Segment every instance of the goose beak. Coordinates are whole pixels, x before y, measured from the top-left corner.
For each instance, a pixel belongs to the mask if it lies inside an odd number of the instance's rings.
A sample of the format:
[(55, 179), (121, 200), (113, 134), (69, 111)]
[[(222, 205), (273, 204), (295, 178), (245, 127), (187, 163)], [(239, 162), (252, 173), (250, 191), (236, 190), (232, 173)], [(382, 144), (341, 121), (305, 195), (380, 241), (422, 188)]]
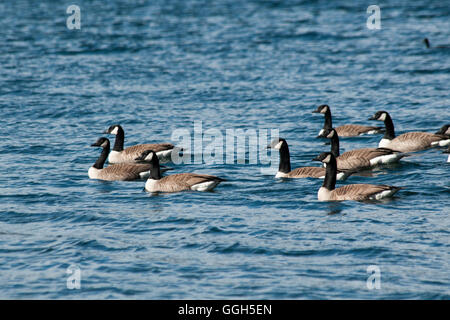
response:
[(109, 134), (108, 130), (105, 130), (101, 133), (105, 134)]
[(313, 157), (312, 161), (321, 161), (318, 156), (314, 158)]
[(370, 116), (372, 117), (368, 118), (368, 120), (376, 120), (375, 116)]
[(89, 146), (93, 147), (97, 147), (100, 146), (96, 143), (94, 143)]
[(311, 112), (313, 113), (319, 113), (319, 111), (318, 110), (314, 110), (314, 111)]

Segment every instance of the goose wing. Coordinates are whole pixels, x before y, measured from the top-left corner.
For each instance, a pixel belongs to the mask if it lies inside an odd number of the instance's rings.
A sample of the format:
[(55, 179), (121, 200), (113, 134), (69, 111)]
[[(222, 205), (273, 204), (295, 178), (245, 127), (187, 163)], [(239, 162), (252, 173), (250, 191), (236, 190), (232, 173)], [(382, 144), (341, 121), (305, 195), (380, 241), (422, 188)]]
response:
[(352, 170), (361, 168), (370, 167), (371, 165), (370, 160), (382, 156), (383, 156), (395, 153), (391, 150), (386, 148), (365, 148), (361, 149), (357, 149), (345, 152), (337, 158), (337, 165), (339, 170)]
[(162, 143), (158, 144), (144, 144), (136, 145), (128, 147), (121, 152), (122, 154), (123, 159), (127, 161), (128, 162), (135, 162), (135, 159), (141, 155), (144, 151), (148, 150), (152, 150), (156, 153), (162, 151), (169, 150), (174, 148), (174, 145), (173, 145), (169, 143)]
[(217, 182), (225, 181), (224, 179), (214, 176), (205, 174), (187, 173), (182, 173), (178, 174), (175, 174), (165, 177), (157, 181), (159, 191), (166, 192), (175, 192), (184, 190), (188, 190), (194, 185), (206, 182), (213, 181), (219, 181)]
[(326, 169), (321, 167), (301, 167), (293, 170), (289, 172), (287, 176), (291, 178), (308, 178), (306, 177), (319, 178), (325, 176), (326, 172)]
[(349, 124), (350, 125), (345, 125), (335, 128), (336, 132), (337, 132), (339, 137), (345, 137), (358, 136), (358, 135), (372, 131), (374, 131), (378, 132), (383, 129), (382, 127), (368, 126), (363, 125)]
[(400, 188), (386, 185), (359, 184), (350, 184), (352, 185), (347, 185), (336, 189), (332, 191), (332, 196), (334, 200), (358, 200), (356, 201), (367, 200), (373, 196), (384, 191), (388, 191), (398, 189)]
[(128, 164), (122, 163), (120, 164), (112, 164), (107, 167), (102, 169), (99, 173), (98, 177), (103, 180), (107, 180), (111, 181), (118, 180), (126, 181), (139, 179), (141, 178), (139, 174), (142, 172), (149, 171), (150, 169), (150, 164)]
[(411, 152), (423, 150), (431, 147), (432, 142), (437, 142), (445, 139), (443, 136), (435, 134), (424, 132), (408, 132), (397, 137), (390, 141), (389, 148), (403, 152)]

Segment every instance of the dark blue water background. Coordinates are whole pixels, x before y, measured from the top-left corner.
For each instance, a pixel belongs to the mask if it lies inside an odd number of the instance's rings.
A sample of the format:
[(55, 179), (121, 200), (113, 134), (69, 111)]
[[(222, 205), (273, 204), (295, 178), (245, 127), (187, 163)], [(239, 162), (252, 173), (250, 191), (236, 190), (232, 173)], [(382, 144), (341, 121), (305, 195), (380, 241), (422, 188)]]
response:
[[(329, 103), (336, 123), (371, 123), (366, 119), (379, 109), (391, 111), (398, 133), (417, 130), (433, 132), (449, 120), (450, 50), (426, 50), (421, 40), (427, 35), (433, 44), (450, 43), (450, 7), (447, 1), (381, 1), (381, 30), (366, 29), (368, 1), (151, 1), (1, 1), (0, 7), (0, 298), (64, 299), (81, 298), (171, 299), (200, 298), (322, 299), (339, 298), (450, 299), (450, 193), (449, 166), (440, 150), (430, 150), (404, 160), (401, 164), (377, 170), (375, 177), (352, 177), (347, 183), (383, 183), (405, 187), (393, 200), (381, 203), (321, 203), (316, 200), (321, 180), (305, 179), (281, 181), (260, 173), (260, 164), (175, 165), (175, 172), (197, 172), (214, 174), (229, 179), (212, 193), (183, 193), (152, 196), (142, 191), (145, 182), (101, 182), (88, 179), (87, 173), (100, 151), (89, 147), (111, 123), (120, 123), (125, 127), (127, 145), (147, 142), (170, 141), (172, 131), (180, 127), (193, 131), (193, 121), (202, 119), (204, 129), (277, 128), (290, 144), (293, 167), (312, 164), (310, 159), (329, 148), (315, 138), (324, 119), (310, 113), (318, 104)], [(343, 150), (377, 145), (380, 135), (342, 140)], [(81, 30), (68, 30), (66, 8), (72, 3), (81, 7)], [(68, 290), (66, 269), (74, 263), (82, 270), (81, 290)], [(381, 271), (381, 290), (369, 290), (366, 285), (368, 265), (377, 265)]]

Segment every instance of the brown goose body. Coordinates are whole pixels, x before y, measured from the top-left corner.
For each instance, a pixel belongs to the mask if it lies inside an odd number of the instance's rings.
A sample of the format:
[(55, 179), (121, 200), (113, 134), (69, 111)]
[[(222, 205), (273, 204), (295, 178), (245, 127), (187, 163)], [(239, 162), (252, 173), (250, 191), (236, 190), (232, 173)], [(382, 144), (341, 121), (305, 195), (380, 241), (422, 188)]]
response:
[(355, 200), (353, 201), (376, 200), (381, 199), (383, 194), (391, 196), (401, 188), (387, 185), (360, 184), (352, 184), (340, 187), (331, 191), (319, 189), (319, 200), (334, 201)]
[(104, 164), (109, 153), (110, 147), (110, 143), (107, 138), (101, 137), (93, 144), (90, 146), (97, 147), (101, 147), (102, 151), (99, 157), (92, 167), (89, 168), (88, 173), (89, 178), (102, 180), (113, 181), (117, 180), (126, 181), (135, 180), (145, 178), (149, 176), (151, 167), (150, 164), (119, 164), (111, 165), (105, 168)]
[(444, 134), (423, 132), (409, 132), (396, 136), (393, 122), (389, 113), (385, 111), (377, 111), (369, 120), (383, 121), (386, 129), (384, 136), (379, 143), (379, 147), (391, 149), (402, 152), (414, 152), (424, 150), (436, 146), (446, 146), (450, 144), (450, 136), (445, 135), (446, 130), (446, 126), (442, 127), (441, 130)]
[(147, 150), (153, 150), (157, 155), (160, 158), (161, 162), (166, 162), (170, 161), (171, 154), (175, 146), (169, 143), (145, 144), (141, 144), (128, 147), (124, 149), (124, 142), (125, 136), (123, 128), (120, 125), (116, 124), (109, 127), (104, 133), (116, 135), (115, 142), (112, 150), (110, 154), (108, 159), (109, 163), (136, 163), (135, 159)]
[(307, 177), (316, 178), (320, 178), (325, 176), (325, 168), (317, 167), (301, 167), (293, 170), (283, 175), (277, 174), (279, 176), (277, 177), (295, 178), (309, 178)]
[(157, 144), (143, 144), (131, 146), (121, 151), (112, 150), (109, 156), (109, 163), (134, 163), (136, 158), (141, 155), (144, 151), (149, 150), (154, 150), (158, 156), (160, 152), (164, 153), (164, 151), (170, 151), (174, 149), (174, 145), (167, 143), (161, 143)]
[(364, 169), (373, 167), (380, 164), (385, 164), (397, 162), (406, 155), (396, 151), (386, 148), (364, 148), (347, 151), (340, 155), (339, 139), (339, 135), (336, 130), (332, 128), (323, 132), (319, 137), (327, 138), (331, 140), (331, 151), (336, 158), (337, 164), (337, 169), (341, 171), (358, 171)]
[(314, 161), (320, 161), (326, 165), (326, 173), (324, 181), (318, 192), (318, 201), (334, 201), (353, 200), (357, 201), (370, 200), (380, 200), (384, 198), (391, 197), (402, 188), (393, 186), (383, 185), (361, 184), (353, 184), (344, 186), (336, 189), (335, 187), (336, 181), (337, 165), (335, 155), (331, 152), (324, 152), (314, 159)]
[[(280, 157), (280, 161), (278, 171), (275, 177), (278, 178), (321, 178), (325, 177), (326, 170), (322, 167), (314, 167), (310, 166), (306, 167), (301, 167), (291, 170), (290, 155), (289, 149), (286, 139), (280, 138), (272, 141), (272, 143), (266, 147), (271, 148), (279, 151)], [(351, 172), (338, 172), (337, 176), (339, 180), (344, 180), (351, 175)]]
[[(348, 124), (346, 125), (339, 126), (335, 128), (340, 137), (353, 137), (358, 136), (364, 134), (372, 134), (379, 133), (383, 131), (383, 127), (361, 125), (355, 124)], [(324, 124), (323, 129), (319, 132), (319, 136), (323, 134), (323, 132), (329, 130), (333, 127), (332, 122), (332, 118), (331, 111), (329, 106), (325, 104), (326, 105), (321, 105), (312, 113), (319, 113), (324, 115)]]
[(343, 125), (335, 128), (340, 137), (351, 137), (358, 136), (363, 134), (376, 133), (380, 132), (380, 127), (353, 124), (349, 124), (347, 125)]
[(433, 147), (434, 145), (438, 145), (440, 141), (445, 140), (450, 138), (444, 136), (431, 133), (423, 132), (409, 132), (398, 136), (391, 140), (383, 139), (380, 142), (379, 147), (389, 148), (403, 152), (412, 152), (424, 150)]
[(129, 181), (141, 179), (145, 178), (149, 176), (150, 165), (146, 164), (133, 164), (121, 163), (119, 164), (113, 164), (101, 169), (97, 169), (92, 166), (89, 170), (89, 177), (92, 179), (96, 179), (110, 181)]
[(146, 183), (145, 189), (150, 192), (178, 192), (187, 190), (204, 191), (211, 190), (221, 182), (225, 180), (218, 177), (210, 175), (205, 174), (189, 173), (180, 173), (167, 176), (157, 180), (154, 180), (149, 178)]

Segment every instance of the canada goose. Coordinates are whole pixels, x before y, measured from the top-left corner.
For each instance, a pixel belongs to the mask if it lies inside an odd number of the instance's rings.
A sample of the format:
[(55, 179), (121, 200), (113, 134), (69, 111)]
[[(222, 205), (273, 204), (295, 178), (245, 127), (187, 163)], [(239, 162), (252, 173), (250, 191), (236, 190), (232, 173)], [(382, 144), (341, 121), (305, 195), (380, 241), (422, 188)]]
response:
[[(335, 128), (340, 137), (349, 137), (356, 136), (364, 134), (372, 134), (379, 133), (383, 131), (383, 127), (368, 126), (351, 124), (340, 126)], [(332, 128), (332, 117), (330, 107), (325, 104), (320, 106), (312, 113), (320, 113), (325, 115), (325, 119), (323, 129), (319, 132), (319, 136), (324, 131)]]
[[(423, 42), (424, 42), (427, 48), (431, 48), (431, 46), (430, 42), (428, 38), (424, 38)], [(437, 46), (433, 46), (433, 48), (450, 48), (450, 45), (439, 45)]]
[(443, 153), (448, 154), (449, 154), (447, 161), (448, 162), (450, 163), (450, 146), (447, 150), (443, 151)]
[(434, 134), (449, 136), (450, 138), (450, 124), (447, 124), (443, 126)]
[[(324, 178), (326, 172), (325, 168), (321, 167), (301, 167), (291, 170), (290, 157), (289, 148), (286, 140), (282, 138), (278, 138), (273, 140), (266, 148), (271, 149), (279, 150), (280, 158), (279, 168), (277, 173), (275, 177), (278, 178)], [(348, 176), (352, 174), (351, 172), (337, 172), (337, 180), (345, 180)]]
[(149, 144), (141, 144), (128, 147), (124, 150), (124, 130), (120, 125), (116, 124), (109, 127), (104, 133), (116, 135), (114, 146), (109, 156), (108, 162), (113, 163), (131, 163), (135, 162), (135, 158), (140, 156), (143, 151), (150, 150), (154, 150), (162, 162), (166, 162), (170, 161), (172, 152), (175, 146), (169, 143)]
[(183, 173), (171, 175), (165, 177), (161, 177), (159, 160), (155, 152), (151, 150), (143, 152), (140, 157), (136, 158), (137, 161), (145, 161), (150, 163), (150, 175), (145, 184), (145, 190), (152, 192), (177, 192), (186, 190), (203, 191), (209, 191), (216, 187), (220, 182), (225, 181), (224, 179), (211, 175), (191, 173)]
[(111, 181), (118, 180), (125, 181), (141, 179), (148, 177), (150, 174), (150, 164), (133, 164), (129, 163), (113, 164), (105, 168), (103, 167), (110, 150), (110, 142), (107, 138), (101, 137), (93, 144), (90, 146), (96, 147), (100, 147), (103, 149), (99, 157), (93, 166), (89, 168), (88, 173), (89, 178), (93, 179), (106, 180)]
[(440, 134), (436, 134), (424, 132), (411, 132), (405, 133), (396, 137), (395, 134), (393, 122), (388, 112), (384, 111), (378, 111), (368, 120), (373, 120), (384, 121), (386, 129), (384, 136), (379, 143), (379, 147), (383, 147), (402, 152), (413, 152), (427, 149), (436, 146), (446, 146), (450, 144), (450, 137)]
[(368, 148), (356, 149), (340, 154), (339, 148), (339, 136), (335, 129), (331, 129), (323, 132), (319, 137), (327, 138), (331, 140), (331, 151), (336, 158), (338, 170), (352, 170), (354, 171), (375, 166), (375, 165), (393, 163), (398, 161), (407, 155), (385, 148)]
[(314, 161), (320, 161), (326, 164), (326, 175), (322, 186), (318, 192), (318, 201), (331, 201), (354, 200), (358, 201), (369, 200), (379, 200), (384, 198), (393, 196), (401, 188), (399, 187), (384, 185), (360, 184), (351, 184), (335, 189), (337, 168), (336, 157), (330, 152), (324, 152), (312, 160)]

